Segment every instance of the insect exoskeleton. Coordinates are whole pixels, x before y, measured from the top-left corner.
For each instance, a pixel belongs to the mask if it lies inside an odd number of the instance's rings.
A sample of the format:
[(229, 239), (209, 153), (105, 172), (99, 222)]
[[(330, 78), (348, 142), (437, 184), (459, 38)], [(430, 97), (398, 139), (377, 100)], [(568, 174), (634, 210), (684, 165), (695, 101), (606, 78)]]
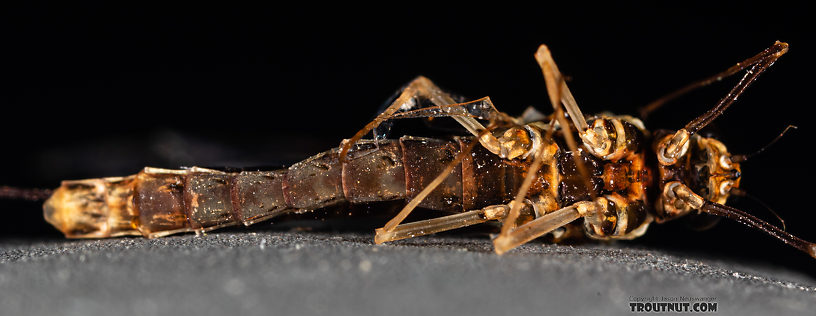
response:
[(739, 163), (732, 161), (732, 156), (723, 143), (713, 138), (702, 137), (698, 135), (691, 136), (680, 155), (671, 161), (660, 159), (673, 134), (667, 131), (658, 131), (655, 145), (659, 163), (658, 167), (660, 192), (659, 200), (656, 204), (656, 220), (660, 223), (683, 216), (693, 211), (699, 210), (704, 205), (704, 200), (720, 204), (725, 204), (733, 189), (739, 188), (741, 176), (741, 168)]
[[(201, 232), (241, 223), (247, 225), (289, 212), (302, 212), (331, 206), (405, 200), (404, 209), (375, 233), (376, 244), (445, 231), (491, 221), (501, 222), (501, 231), (492, 243), (499, 255), (538, 237), (552, 233), (558, 240), (583, 226), (583, 235), (596, 239), (631, 239), (642, 235), (653, 220), (660, 223), (687, 215), (695, 211), (728, 218), (769, 234), (816, 258), (816, 246), (749, 214), (725, 205), (729, 196), (740, 192), (741, 164), (747, 155), (731, 155), (719, 140), (700, 136), (698, 132), (723, 113), (753, 81), (789, 49), (787, 43), (775, 42), (771, 47), (709, 78), (697, 81), (643, 108), (641, 118), (677, 96), (747, 69), (745, 76), (715, 106), (676, 131), (660, 130), (651, 135), (640, 119), (623, 115), (599, 115), (586, 120), (545, 44), (534, 54), (544, 76), (553, 114), (535, 113), (514, 118), (497, 110), (488, 96), (461, 104), (422, 75), (403, 87), (385, 110), (341, 146), (316, 155), (282, 170), (227, 172), (194, 167), (184, 170), (146, 168), (136, 176), (66, 181), (45, 204), (45, 218), (69, 237), (94, 238), (139, 234), (152, 238), (180, 232)], [(452, 117), (467, 133), (437, 139), (407, 136), (382, 140), (378, 125), (398, 119)], [(416, 207), (451, 213), (444, 216), (402, 224)], [(361, 140), (373, 129), (377, 139)]]
[(47, 221), (65, 234), (68, 238), (101, 238), (128, 235), (139, 235), (136, 225), (138, 215), (132, 211), (132, 183), (135, 177), (116, 177), (93, 179), (64, 181), (61, 185), (44, 204), (44, 216)]

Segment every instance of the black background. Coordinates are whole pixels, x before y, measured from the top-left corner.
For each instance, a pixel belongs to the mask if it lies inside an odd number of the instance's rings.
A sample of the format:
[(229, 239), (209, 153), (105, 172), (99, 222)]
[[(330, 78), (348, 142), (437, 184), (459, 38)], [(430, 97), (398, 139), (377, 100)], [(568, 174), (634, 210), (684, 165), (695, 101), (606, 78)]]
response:
[[(634, 114), (637, 108), (692, 81), (716, 73), (770, 46), (776, 40), (789, 42), (791, 50), (706, 132), (716, 131), (733, 153), (750, 153), (768, 142), (790, 123), (801, 127), (764, 154), (743, 165), (743, 188), (769, 205), (787, 221), (789, 232), (816, 241), (814, 208), (810, 196), (813, 124), (807, 109), (811, 107), (813, 49), (810, 19), (803, 8), (779, 5), (757, 8), (661, 7), (598, 5), (500, 7), (434, 6), (405, 2), (378, 7), (362, 6), (204, 6), (146, 7), (119, 5), (21, 6), (5, 10), (0, 65), (3, 145), (0, 185), (55, 188), (60, 180), (132, 174), (144, 166), (251, 166), (290, 163), (339, 144), (370, 120), (387, 97), (417, 75), (425, 75), (444, 88), (472, 98), (489, 95), (500, 110), (517, 115), (529, 104), (549, 112), (544, 82), (532, 55), (540, 43), (549, 45), (562, 72), (570, 77), (569, 85), (585, 113), (605, 111)], [(697, 233), (679, 225), (654, 225), (640, 242), (648, 246), (763, 262), (812, 268), (811, 259), (776, 241), (732, 223), (722, 223), (713, 230)], [(647, 122), (647, 128), (678, 128), (713, 105), (739, 78), (699, 90), (666, 106)], [(42, 221), (39, 203), (2, 201), (0, 238), (60, 236)], [(735, 200), (734, 205), (775, 223), (775, 218), (755, 202)]]

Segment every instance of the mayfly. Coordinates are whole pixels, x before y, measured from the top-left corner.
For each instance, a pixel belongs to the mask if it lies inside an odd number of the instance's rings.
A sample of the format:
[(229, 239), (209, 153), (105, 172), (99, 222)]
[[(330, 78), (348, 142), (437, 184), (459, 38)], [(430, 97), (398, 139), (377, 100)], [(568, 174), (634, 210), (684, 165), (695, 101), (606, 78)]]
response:
[[(228, 172), (195, 167), (178, 171), (149, 167), (132, 176), (64, 181), (44, 204), (45, 219), (70, 238), (102, 238), (137, 234), (152, 238), (185, 232), (202, 232), (239, 224), (249, 225), (284, 214), (341, 205), (403, 200), (404, 208), (375, 233), (376, 244), (494, 221), (501, 224), (501, 231), (493, 240), (495, 251), (500, 254), (549, 233), (556, 241), (578, 234), (601, 240), (632, 239), (644, 234), (651, 222), (663, 223), (695, 212), (729, 218), (769, 234), (816, 258), (816, 246), (745, 212), (725, 205), (728, 196), (740, 193), (741, 165), (750, 155), (732, 155), (721, 141), (697, 133), (724, 112), (753, 81), (789, 49), (786, 43), (776, 42), (769, 48), (709, 78), (694, 83), (647, 106), (641, 116), (680, 95), (745, 70), (745, 76), (715, 106), (678, 130), (648, 131), (640, 119), (631, 116), (606, 114), (587, 117), (582, 113), (545, 44), (534, 54), (546, 80), (546, 87), (554, 112), (548, 116), (530, 110), (520, 117), (512, 117), (496, 109), (489, 97), (462, 103), (424, 77), (418, 77), (403, 88), (386, 109), (352, 137), (337, 147), (280, 170)], [(377, 136), (395, 119), (452, 117), (470, 135), (445, 138), (403, 137), (391, 140)], [(441, 217), (402, 223), (415, 208), (449, 212)], [(362, 139), (374, 130), (374, 139)]]

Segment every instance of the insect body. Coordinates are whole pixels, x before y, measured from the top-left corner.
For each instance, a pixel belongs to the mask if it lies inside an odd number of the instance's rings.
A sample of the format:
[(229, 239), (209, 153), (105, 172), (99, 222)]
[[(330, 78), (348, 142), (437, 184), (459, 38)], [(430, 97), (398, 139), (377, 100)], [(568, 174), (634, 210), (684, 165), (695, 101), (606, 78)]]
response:
[[(66, 181), (44, 205), (46, 219), (71, 238), (98, 238), (125, 235), (142, 235), (153, 238), (181, 232), (204, 231), (241, 223), (248, 225), (285, 213), (329, 207), (341, 203), (364, 203), (408, 199), (414, 196), (453, 159), (461, 147), (473, 142), (473, 137), (451, 140), (411, 137), (376, 142), (360, 141), (349, 153), (351, 158), (341, 163), (337, 148), (321, 153), (283, 170), (229, 173), (196, 167), (186, 170), (146, 168), (136, 176)], [(524, 169), (513, 161), (501, 159), (483, 149), (473, 151), (473, 155), (460, 163), (446, 181), (419, 205), (424, 208), (454, 212), (485, 206), (491, 202), (500, 203), (512, 198)], [(487, 191), (479, 187), (488, 182), (496, 186)], [(489, 167), (495, 173), (484, 173)]]
[[(696, 132), (720, 115), (754, 79), (787, 51), (787, 44), (778, 42), (761, 53), (713, 77), (695, 83), (649, 106), (648, 111), (684, 92), (748, 68), (746, 76), (715, 107), (677, 131), (662, 130), (650, 133), (639, 119), (628, 116), (599, 115), (586, 120), (560, 74), (546, 46), (541, 46), (535, 56), (545, 76), (554, 113), (550, 116), (528, 115), (516, 119), (498, 111), (488, 97), (460, 104), (426, 78), (420, 77), (408, 84), (385, 111), (339, 147), (314, 156), (288, 168), (275, 171), (248, 171), (232, 173), (200, 168), (177, 170), (146, 168), (135, 176), (65, 181), (44, 205), (45, 219), (71, 238), (98, 238), (140, 234), (151, 238), (182, 232), (201, 232), (241, 223), (248, 225), (282, 214), (348, 203), (354, 204), (398, 200), (408, 201), (403, 210), (376, 233), (377, 243), (424, 235), (494, 220), (501, 222), (502, 231), (493, 241), (498, 254), (551, 232), (558, 240), (581, 226), (585, 235), (597, 239), (631, 239), (642, 235), (652, 221), (665, 222), (696, 211), (727, 217), (766, 232), (813, 256), (813, 245), (748, 214), (724, 205), (730, 194), (739, 188), (743, 155), (731, 155), (721, 141), (699, 136)], [(452, 117), (472, 135), (439, 139), (404, 136), (398, 139), (360, 140), (364, 134), (395, 118)], [(403, 220), (417, 207), (450, 212), (448, 216), (402, 224)]]

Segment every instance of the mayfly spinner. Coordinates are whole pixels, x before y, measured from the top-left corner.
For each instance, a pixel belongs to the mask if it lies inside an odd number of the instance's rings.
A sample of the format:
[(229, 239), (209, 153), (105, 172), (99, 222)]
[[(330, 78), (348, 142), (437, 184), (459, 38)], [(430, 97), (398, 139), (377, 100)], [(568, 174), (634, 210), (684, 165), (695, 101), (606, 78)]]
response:
[[(648, 131), (640, 120), (631, 116), (602, 115), (585, 117), (555, 64), (547, 47), (542, 44), (534, 56), (543, 72), (554, 113), (546, 116), (531, 110), (516, 119), (497, 110), (488, 97), (460, 104), (425, 77), (418, 77), (403, 88), (392, 103), (370, 123), (337, 148), (318, 154), (283, 170), (227, 172), (195, 167), (183, 170), (148, 168), (132, 176), (64, 181), (43, 206), (46, 220), (70, 238), (99, 238), (138, 234), (151, 238), (192, 231), (199, 233), (241, 223), (249, 225), (286, 213), (317, 209), (331, 206), (401, 200), (407, 202), (401, 212), (376, 232), (376, 243), (415, 237), (491, 221), (501, 222), (501, 231), (492, 243), (500, 254), (548, 233), (557, 241), (581, 233), (595, 239), (631, 239), (643, 235), (652, 221), (660, 223), (698, 212), (728, 218), (762, 231), (815, 257), (815, 246), (743, 211), (724, 205), (729, 196), (740, 192), (741, 165), (748, 155), (732, 155), (719, 140), (700, 136), (698, 132), (725, 111), (752, 82), (789, 49), (787, 43), (777, 42), (764, 51), (712, 77), (694, 83), (646, 107), (641, 116), (680, 94), (745, 70), (746, 74), (714, 107), (676, 131)], [(471, 134), (443, 139), (405, 136), (395, 139), (362, 140), (363, 136), (394, 119), (451, 117)], [(416, 207), (447, 212), (451, 215), (408, 223), (401, 223)]]

